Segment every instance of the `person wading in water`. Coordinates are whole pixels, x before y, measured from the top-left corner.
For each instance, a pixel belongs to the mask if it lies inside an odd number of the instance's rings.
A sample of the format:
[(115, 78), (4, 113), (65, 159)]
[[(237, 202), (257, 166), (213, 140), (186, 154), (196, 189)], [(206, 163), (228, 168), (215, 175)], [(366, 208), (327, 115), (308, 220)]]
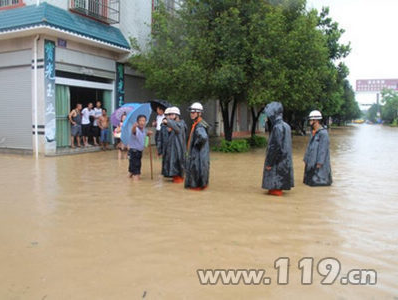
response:
[(180, 112), (179, 108), (175, 107), (165, 109), (168, 113), (166, 118), (163, 119), (163, 124), (167, 129), (168, 133), (167, 140), (163, 154), (162, 173), (163, 177), (173, 178), (173, 183), (180, 183), (184, 182), (184, 169), (186, 150), (186, 137), (187, 127), (184, 121), (180, 119)]
[(282, 190), (290, 190), (294, 185), (294, 179), (292, 157), (292, 148), (291, 129), (289, 125), (283, 121), (283, 107), (281, 103), (277, 102), (271, 102), (265, 107), (265, 112), (271, 124), (270, 133), (263, 173), (263, 178), (262, 189), (268, 189), (268, 195), (281, 196), (283, 195)]
[(194, 190), (203, 190), (209, 185), (209, 173), (210, 161), (209, 154), (210, 150), (208, 133), (209, 125), (202, 119), (203, 107), (200, 103), (196, 102), (189, 107), (191, 120), (195, 123), (193, 123), (188, 140), (187, 149), (188, 156), (186, 164), (185, 187)]
[(321, 125), (322, 115), (320, 111), (314, 109), (309, 116), (309, 123), (312, 129), (312, 133), (304, 158), (305, 165), (304, 180), (303, 179), (304, 184), (311, 186), (330, 186), (332, 183), (332, 176), (330, 163), (329, 136), (327, 130)]

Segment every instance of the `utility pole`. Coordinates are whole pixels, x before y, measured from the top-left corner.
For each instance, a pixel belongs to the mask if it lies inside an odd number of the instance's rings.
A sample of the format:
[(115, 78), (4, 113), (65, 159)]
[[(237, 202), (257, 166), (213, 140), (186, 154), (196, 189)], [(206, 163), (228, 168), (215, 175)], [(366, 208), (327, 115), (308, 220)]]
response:
[(381, 115), (380, 102), (379, 97), (380, 99), (380, 95), (381, 94), (377, 93), (377, 116), (378, 120), (381, 119)]

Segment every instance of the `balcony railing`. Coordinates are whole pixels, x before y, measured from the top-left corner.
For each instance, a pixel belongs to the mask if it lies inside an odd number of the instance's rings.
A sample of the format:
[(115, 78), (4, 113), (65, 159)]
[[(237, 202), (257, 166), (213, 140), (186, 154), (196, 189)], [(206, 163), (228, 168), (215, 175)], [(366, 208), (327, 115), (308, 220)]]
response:
[(22, 0), (0, 0), (0, 10), (19, 7), (21, 6), (24, 6), (24, 4)]
[(120, 0), (69, 0), (69, 9), (72, 11), (106, 23), (111, 24), (119, 23), (120, 17)]

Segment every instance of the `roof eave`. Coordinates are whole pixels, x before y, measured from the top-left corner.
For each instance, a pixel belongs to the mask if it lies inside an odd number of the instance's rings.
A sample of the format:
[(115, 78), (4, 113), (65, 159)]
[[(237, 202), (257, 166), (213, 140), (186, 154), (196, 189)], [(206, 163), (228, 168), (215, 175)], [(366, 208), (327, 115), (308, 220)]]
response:
[(16, 28), (0, 32), (0, 40), (29, 36), (39, 34), (45, 34), (52, 35), (56, 34), (57, 37), (78, 41), (82, 43), (98, 47), (100, 44), (102, 49), (103, 48), (122, 54), (130, 53), (130, 48), (128, 48), (117, 45), (97, 39), (82, 35), (77, 33), (62, 29), (56, 27), (49, 24), (40, 24), (30, 25), (27, 27)]

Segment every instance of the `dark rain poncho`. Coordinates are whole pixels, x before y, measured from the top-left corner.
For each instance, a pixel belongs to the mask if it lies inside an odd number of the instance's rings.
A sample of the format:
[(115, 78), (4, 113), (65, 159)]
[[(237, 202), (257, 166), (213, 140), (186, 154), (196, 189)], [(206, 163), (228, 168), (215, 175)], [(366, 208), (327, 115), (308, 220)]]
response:
[[(163, 141), (162, 146), (163, 161), (162, 162), (162, 175), (166, 177), (171, 177), (178, 176), (183, 177), (184, 173), (185, 158), (186, 150), (186, 136), (187, 126), (183, 120), (180, 121), (168, 120), (166, 125), (162, 125), (161, 133), (162, 141)], [(169, 132), (166, 128), (170, 128), (173, 129)]]
[[(281, 103), (277, 102), (272, 102), (265, 107), (265, 112), (270, 121), (271, 121), (272, 127), (269, 138), (266, 157), (264, 167), (262, 188), (270, 190), (290, 190), (294, 185), (294, 180), (292, 158), (292, 150), (291, 129), (289, 125), (283, 121), (282, 117), (283, 111), (283, 107)], [(272, 167), (270, 171), (266, 170), (266, 166)]]
[[(304, 179), (304, 183), (310, 186), (330, 186), (332, 183), (332, 178), (330, 162), (329, 143), (329, 138), (327, 130), (325, 128), (321, 128), (312, 136), (310, 140), (304, 157), (305, 167)], [(317, 164), (321, 164), (321, 168), (317, 168)]]
[(206, 187), (209, 182), (210, 152), (208, 132), (209, 125), (203, 120), (202, 120), (197, 123), (190, 137), (188, 148), (188, 153), (186, 165), (185, 188), (199, 188)]
[(168, 140), (170, 133), (168, 130), (168, 126), (162, 123), (161, 125), (161, 129), (159, 133), (157, 144), (158, 152), (158, 154), (164, 156), (166, 152)]

